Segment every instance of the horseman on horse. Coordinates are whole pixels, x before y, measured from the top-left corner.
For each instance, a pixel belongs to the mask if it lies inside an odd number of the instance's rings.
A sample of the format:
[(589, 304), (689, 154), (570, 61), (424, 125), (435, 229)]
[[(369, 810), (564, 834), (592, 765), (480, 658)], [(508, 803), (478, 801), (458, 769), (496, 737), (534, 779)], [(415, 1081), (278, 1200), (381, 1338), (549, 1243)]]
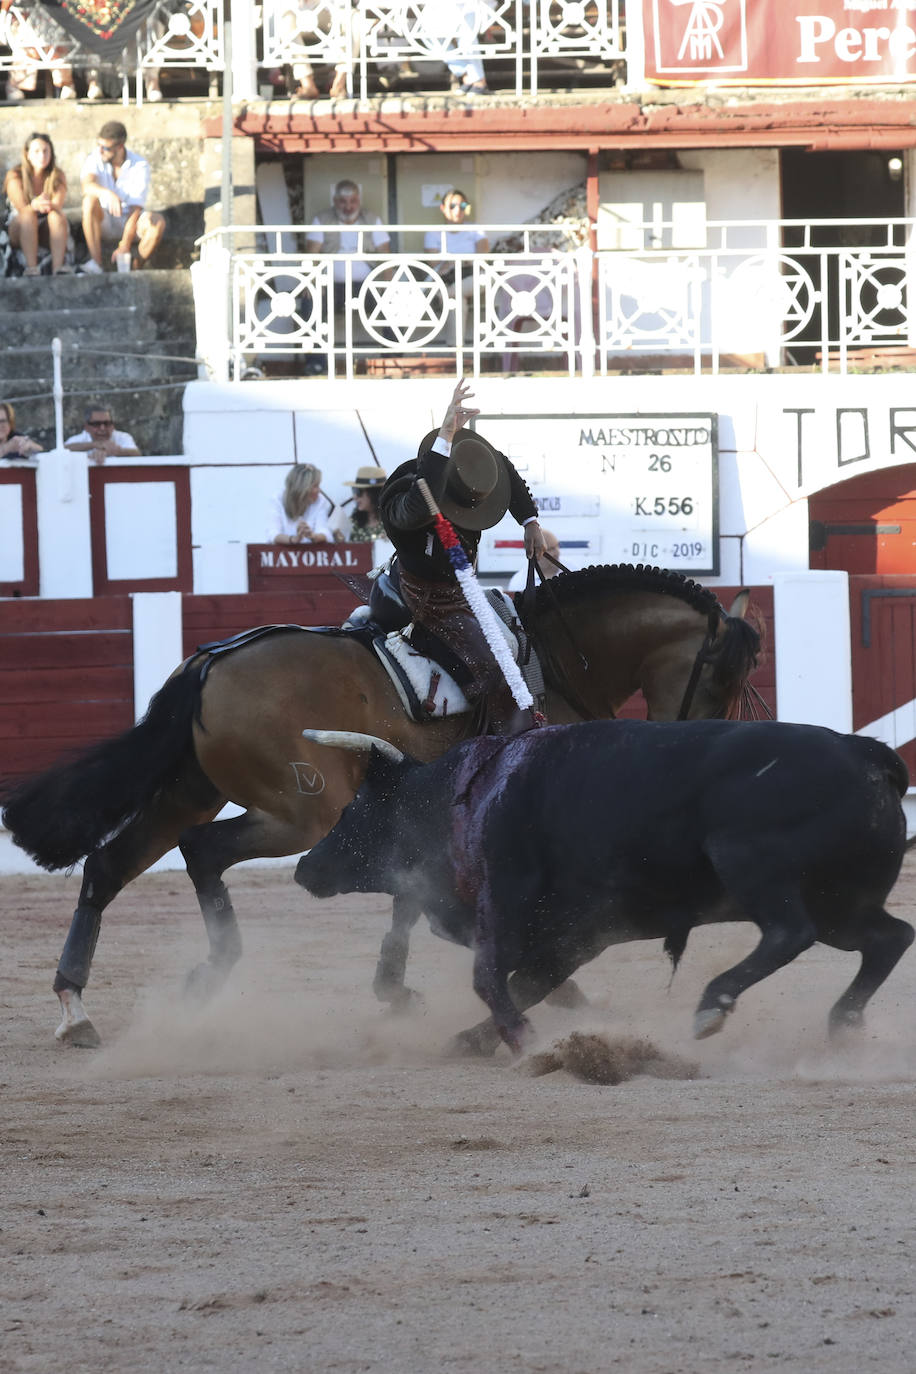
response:
[(473, 567), (482, 531), (498, 524), (507, 511), (523, 526), (527, 558), (540, 557), (546, 546), (535, 503), (528, 487), (508, 459), (480, 436), (463, 428), (480, 411), (465, 404), (471, 393), (463, 381), (456, 387), (439, 431), (431, 431), (420, 444), (417, 458), (401, 464), (388, 480), (380, 496), (380, 515), (396, 554), (389, 575), (415, 621), (449, 645), (472, 676), (464, 691), (471, 703), (486, 703), (490, 733), (515, 735), (535, 724), (532, 711), (518, 707), (482, 628), (466, 600), (447, 551), (438, 536), (428, 496), (450, 522), (469, 562)]

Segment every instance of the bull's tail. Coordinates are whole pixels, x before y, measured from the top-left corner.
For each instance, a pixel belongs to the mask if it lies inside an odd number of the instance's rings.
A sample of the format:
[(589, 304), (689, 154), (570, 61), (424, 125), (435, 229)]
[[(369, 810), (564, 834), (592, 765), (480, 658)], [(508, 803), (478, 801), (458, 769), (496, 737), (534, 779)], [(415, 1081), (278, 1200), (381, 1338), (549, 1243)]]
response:
[(664, 941), (663, 947), (671, 962), (672, 966), (671, 979), (672, 983), (682, 956), (685, 950), (690, 932), (692, 928), (692, 922), (688, 921), (678, 926), (668, 934)]
[(142, 812), (163, 787), (178, 777), (181, 761), (190, 746), (192, 724), (200, 693), (199, 671), (189, 663), (165, 683), (152, 699), (144, 719), (122, 734), (93, 746), (80, 755), (16, 786), (6, 795), (2, 818), (15, 843), (46, 870), (68, 869)]

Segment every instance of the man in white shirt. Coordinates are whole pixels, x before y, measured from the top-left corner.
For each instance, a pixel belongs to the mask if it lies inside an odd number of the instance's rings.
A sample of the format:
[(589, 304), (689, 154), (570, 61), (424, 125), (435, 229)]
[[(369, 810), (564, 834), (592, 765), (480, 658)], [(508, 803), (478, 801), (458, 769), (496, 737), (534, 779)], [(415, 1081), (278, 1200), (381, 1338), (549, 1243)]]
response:
[[(352, 180), (342, 180), (335, 186), (331, 208), (319, 213), (312, 221), (312, 229), (306, 242), (306, 254), (329, 252), (337, 254), (356, 254), (371, 241), (372, 251), (386, 254), (391, 247), (387, 232), (374, 228), (371, 233), (360, 233), (361, 228), (381, 225), (379, 216), (370, 216), (362, 209), (360, 188)], [(334, 264), (335, 304), (339, 309), (343, 303), (342, 298), (338, 303), (338, 283), (342, 286), (346, 278), (346, 265), (338, 260)], [(371, 269), (370, 264), (358, 258), (351, 266), (353, 283), (363, 282)]]
[[(371, 228), (382, 224), (378, 216), (370, 216), (362, 209), (360, 188), (353, 180), (345, 179), (335, 185), (331, 207), (315, 216), (306, 243), (306, 254), (329, 253), (355, 255), (361, 251), (390, 252), (390, 240), (386, 230)], [(345, 308), (347, 266), (339, 257), (334, 264), (334, 309), (339, 312)], [(350, 266), (354, 295), (372, 269), (372, 264), (355, 256)], [(316, 375), (327, 370), (327, 361), (323, 354), (314, 354), (306, 360), (306, 375)], [(359, 232), (368, 225), (368, 232)]]
[(140, 452), (133, 438), (129, 433), (115, 429), (110, 409), (95, 402), (86, 407), (84, 414), (85, 422), (84, 430), (65, 441), (64, 447), (71, 452), (86, 452), (90, 461), (98, 465), (103, 464), (108, 457), (139, 457)]
[(165, 220), (162, 214), (145, 209), (150, 187), (150, 167), (148, 161), (126, 147), (127, 130), (119, 121), (107, 121), (99, 132), (95, 151), (86, 158), (81, 171), (82, 205), (82, 225), (90, 256), (82, 269), (84, 273), (97, 274), (103, 272), (102, 253), (103, 240), (116, 242), (109, 259), (114, 264), (119, 255), (130, 255), (136, 240), (137, 267), (145, 266), (161, 241), (165, 231)]

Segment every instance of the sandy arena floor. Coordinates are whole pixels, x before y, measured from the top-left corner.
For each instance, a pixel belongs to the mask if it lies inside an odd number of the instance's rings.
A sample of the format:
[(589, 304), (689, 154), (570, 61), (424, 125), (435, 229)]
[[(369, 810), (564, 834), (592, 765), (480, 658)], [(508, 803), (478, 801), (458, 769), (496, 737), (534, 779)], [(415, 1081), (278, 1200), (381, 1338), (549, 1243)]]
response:
[[(910, 952), (874, 1001), (864, 1037), (842, 1053), (825, 1045), (826, 1010), (853, 974), (857, 959), (819, 948), (744, 997), (721, 1036), (695, 1044), (688, 1034), (702, 983), (749, 948), (750, 926), (696, 933), (670, 992), (668, 964), (658, 944), (634, 945), (605, 954), (580, 979), (594, 1003), (586, 1014), (538, 1008), (533, 1020), (546, 1047), (575, 1027), (650, 1038), (661, 1050), (695, 1059), (704, 1077), (690, 1082), (640, 1077), (616, 1087), (590, 1085), (563, 1071), (534, 1079), (512, 1064), (505, 1048), (490, 1062), (452, 1062), (442, 1054), (449, 1036), (483, 1014), (470, 988), (470, 955), (417, 930), (409, 980), (427, 995), (426, 1015), (394, 1020), (375, 1003), (369, 987), (388, 911), (379, 897), (313, 902), (291, 883), (292, 866), (239, 874), (232, 883), (247, 953), (223, 993), (205, 1010), (189, 1011), (179, 998), (182, 973), (203, 954), (203, 931), (189, 883), (172, 873), (140, 879), (106, 916), (86, 1005), (106, 1043), (100, 1052), (61, 1050), (53, 1040), (57, 1004), (49, 989), (78, 889), (78, 877), (0, 879), (4, 1050), (0, 1076), (0, 1371), (71, 1374), (87, 1371), (388, 1371), (392, 1374), (512, 1371), (699, 1373), (742, 1370), (909, 1371), (914, 1362), (916, 1232), (912, 1175), (916, 1064), (916, 951)], [(910, 857), (890, 907), (916, 921), (916, 858)]]

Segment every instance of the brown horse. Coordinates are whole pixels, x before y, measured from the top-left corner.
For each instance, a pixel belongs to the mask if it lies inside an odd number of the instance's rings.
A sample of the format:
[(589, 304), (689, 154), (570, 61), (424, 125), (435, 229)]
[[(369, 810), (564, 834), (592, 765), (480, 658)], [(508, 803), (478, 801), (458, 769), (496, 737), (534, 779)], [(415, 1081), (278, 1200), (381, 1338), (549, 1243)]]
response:
[[(343, 730), (380, 736), (424, 762), (437, 757), (469, 731), (466, 716), (415, 724), (404, 713), (398, 694), (376, 658), (352, 635), (298, 630), (268, 635), (220, 656), (200, 652), (185, 662), (153, 697), (146, 717), (130, 730), (16, 787), (7, 797), (3, 818), (15, 841), (47, 870), (68, 868), (85, 856), (83, 883), (54, 985), (64, 1011), (57, 1038), (81, 1045), (99, 1043), (81, 1003), (104, 910), (122, 888), (178, 843), (196, 891), (209, 941), (209, 959), (191, 972), (188, 983), (204, 992), (222, 983), (242, 951), (237, 921), (222, 874), (245, 858), (299, 854), (328, 833), (362, 782), (366, 757), (337, 750), (322, 774), (310, 761), (302, 728)], [(759, 646), (758, 633), (740, 616), (726, 614), (712, 592), (675, 573), (625, 565), (561, 574), (539, 588), (531, 606), (522, 613), (544, 664), (548, 718), (554, 724), (612, 715), (641, 688), (652, 720), (735, 715)], [(395, 901), (393, 928), (384, 942), (375, 987), (382, 1000), (407, 998), (403, 983), (409, 931), (420, 914), (410, 903)], [(244, 808), (243, 816), (215, 820), (227, 800)]]

